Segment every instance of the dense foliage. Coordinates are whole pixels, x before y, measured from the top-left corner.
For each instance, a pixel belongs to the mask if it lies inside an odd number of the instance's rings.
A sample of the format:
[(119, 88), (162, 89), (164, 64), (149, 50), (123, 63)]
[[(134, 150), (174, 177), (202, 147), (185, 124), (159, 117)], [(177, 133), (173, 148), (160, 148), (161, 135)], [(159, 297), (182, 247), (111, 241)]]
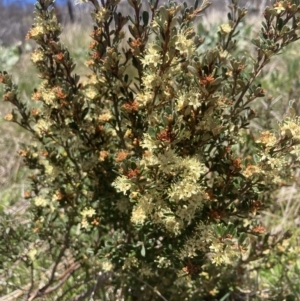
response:
[[(19, 125), (30, 132), (32, 141), (23, 145), (19, 153), (30, 170), (30, 189), (24, 193), (28, 203), (26, 224), (12, 223), (10, 214), (3, 215), (1, 222), (0, 268), (6, 272), (6, 281), (22, 288), (18, 290), (6, 285), (0, 289), (14, 298), (61, 300), (103, 300), (110, 297), (127, 300), (231, 300), (263, 299), (263, 292), (252, 286), (251, 276), (271, 250), (285, 241), (289, 233), (278, 236), (269, 236), (256, 214), (274, 203), (274, 191), (284, 185), (290, 185), (299, 162), (300, 122), (292, 107), (276, 128), (263, 131), (256, 139), (248, 125), (257, 116), (251, 105), (266, 93), (257, 80), (260, 73), (283, 48), (299, 39), (300, 7), (288, 0), (278, 1), (271, 7), (266, 8), (260, 34), (252, 41), (254, 55), (245, 56), (236, 51), (239, 29), (248, 13), (233, 0), (228, 22), (218, 26), (218, 41), (208, 48), (202, 36), (197, 36), (194, 27), (201, 20), (200, 15), (211, 4), (205, 0), (200, 6), (197, 0), (192, 8), (172, 1), (160, 6), (159, 1), (149, 0), (145, 9), (140, 0), (127, 0), (133, 14), (124, 17), (118, 10), (119, 0), (89, 0), (94, 7), (89, 59), (86, 63), (92, 72), (84, 83), (74, 72), (75, 65), (68, 50), (60, 41), (61, 28), (54, 13), (52, 0), (38, 0), (35, 7), (35, 22), (26, 37), (35, 41), (38, 46), (31, 57), (43, 82), (34, 90), (31, 102), (22, 101), (10, 76), (4, 70), (0, 76), (5, 88), (4, 100), (16, 108), (4, 118)], [(27, 278), (17, 279), (17, 271), (9, 273), (15, 264), (28, 274)], [(285, 298), (287, 293), (274, 290), (271, 298)]]

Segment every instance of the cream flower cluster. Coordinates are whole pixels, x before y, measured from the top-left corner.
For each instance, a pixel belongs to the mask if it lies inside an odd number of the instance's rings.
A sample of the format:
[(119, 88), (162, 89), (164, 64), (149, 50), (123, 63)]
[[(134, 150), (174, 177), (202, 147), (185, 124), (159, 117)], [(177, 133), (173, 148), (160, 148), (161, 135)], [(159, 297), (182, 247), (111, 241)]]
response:
[(33, 63), (36, 63), (41, 62), (45, 60), (45, 56), (44, 52), (40, 49), (38, 49), (34, 51), (31, 55), (31, 59)]
[(210, 226), (200, 223), (197, 227), (196, 232), (189, 238), (187, 240), (183, 248), (180, 252), (180, 256), (182, 259), (187, 258), (192, 258), (197, 256), (198, 252), (203, 252), (208, 253), (210, 259), (213, 264), (217, 265), (230, 265), (234, 263), (236, 259), (241, 258), (244, 254), (250, 247), (250, 240), (245, 240), (240, 246), (237, 240), (234, 236), (228, 235), (224, 237), (221, 237), (219, 231), (222, 225), (216, 225), (215, 229)]
[(52, 124), (48, 119), (48, 121), (45, 119), (39, 119), (37, 123), (35, 124), (34, 128), (36, 132), (39, 136), (43, 136), (45, 134), (43, 133), (49, 132), (49, 130)]
[(111, 13), (107, 8), (103, 7), (101, 7), (97, 12), (95, 15), (97, 21), (99, 22), (103, 22), (107, 21)]
[(112, 184), (113, 187), (119, 192), (123, 193), (125, 195), (131, 187), (132, 186), (130, 181), (126, 176), (122, 175), (123, 176), (118, 176), (114, 182)]
[(288, 118), (282, 122), (281, 127), (280, 125), (281, 135), (284, 136), (297, 140), (297, 142), (300, 142), (300, 118), (298, 117), (294, 118)]
[(188, 91), (182, 91), (178, 93), (177, 98), (177, 110), (179, 111), (183, 109), (188, 105), (194, 106), (193, 107), (194, 109), (198, 108), (201, 104), (200, 100), (199, 102), (200, 96), (199, 91), (196, 89), (192, 89)]
[(186, 32), (180, 33), (177, 36), (177, 40), (175, 44), (175, 48), (180, 51), (180, 53), (184, 55), (188, 58), (189, 58), (195, 53), (196, 49), (194, 45), (194, 41), (192, 39), (188, 39), (187, 36), (187, 35), (191, 30), (191, 28), (189, 28)]
[(146, 54), (145, 55), (141, 60), (142, 63), (144, 67), (147, 66), (152, 67), (156, 67), (162, 63), (161, 55), (161, 51), (162, 51), (161, 47), (156, 44), (155, 42), (151, 42), (153, 43), (149, 43)]
[(86, 229), (89, 228), (90, 225), (87, 219), (89, 217), (90, 217), (94, 216), (96, 212), (94, 211), (96, 210), (90, 207), (88, 208), (84, 208), (86, 209), (82, 210), (81, 214), (82, 218), (81, 223), (81, 227)]
[[(145, 55), (141, 58), (141, 62), (144, 68), (143, 82), (145, 89), (137, 94), (136, 100), (141, 107), (145, 106), (150, 103), (155, 101), (153, 91), (156, 89), (161, 89), (163, 95), (167, 97), (171, 95), (168, 94), (168, 86), (172, 81), (172, 79), (181, 72), (181, 64), (182, 56), (186, 57), (186, 59), (190, 59), (194, 55), (196, 51), (193, 40), (186, 37), (192, 33), (193, 29), (189, 27), (186, 31), (176, 34), (170, 38), (172, 41), (168, 47), (173, 47), (173, 50), (177, 50), (179, 53), (175, 55), (171, 55), (167, 52), (163, 54), (165, 46), (163, 43), (160, 44), (156, 41), (149, 43)], [(179, 101), (179, 108), (181, 103), (185, 103), (193, 105), (196, 107), (198, 103), (197, 91), (193, 91), (184, 101), (183, 98), (187, 95), (183, 95)], [(155, 31), (159, 25), (154, 20), (152, 26)]]
[(240, 251), (237, 239), (233, 238), (221, 238), (221, 239), (212, 234), (209, 237), (211, 244), (209, 248), (211, 252), (210, 254), (211, 260), (212, 263), (218, 266), (223, 264), (228, 265), (232, 264), (237, 258), (241, 256), (241, 251)]
[[(194, 157), (190, 158), (182, 158), (177, 155), (174, 150), (169, 149), (160, 154), (157, 156), (159, 167), (162, 174), (173, 177), (173, 182), (170, 186), (168, 190), (168, 196), (172, 199), (177, 202), (181, 200), (186, 200), (190, 198), (194, 195), (197, 195), (201, 193), (201, 186), (197, 185), (202, 173), (203, 175), (206, 171), (206, 167), (198, 160), (200, 159)], [(143, 166), (146, 168), (148, 166)]]
[(45, 197), (41, 196), (36, 196), (33, 201), (34, 201), (34, 204), (39, 207), (46, 207), (49, 203), (49, 202)]
[[(206, 200), (204, 191), (200, 183), (201, 176), (207, 171), (206, 167), (202, 164), (199, 158), (193, 157), (183, 158), (177, 155), (175, 151), (169, 148), (158, 154), (148, 151), (140, 162), (139, 168), (146, 171), (147, 176), (148, 188), (143, 196), (139, 196), (134, 199), (136, 203), (135, 208), (132, 213), (131, 221), (137, 224), (144, 223), (147, 218), (151, 219), (156, 223), (164, 225), (167, 230), (175, 234), (179, 234), (185, 222), (190, 223), (193, 219), (196, 213), (203, 205)], [(118, 187), (125, 182), (128, 186), (128, 179), (122, 179), (122, 176), (117, 179)], [(147, 142), (142, 145), (151, 148), (150, 136), (146, 136)], [(155, 177), (151, 171), (153, 166), (159, 169)], [(175, 209), (170, 205), (175, 203), (177, 204)], [(135, 186), (133, 182), (131, 186), (133, 190)], [(129, 187), (125, 186), (123, 191)]]
[[(249, 164), (242, 172), (246, 177), (260, 176), (264, 176), (264, 183), (280, 183), (283, 181), (282, 174), (285, 176), (284, 172), (288, 163), (288, 157), (282, 153), (284, 151), (287, 155), (292, 154), (299, 156), (300, 154), (300, 117), (294, 117), (292, 118), (288, 117), (279, 124), (280, 136), (278, 137), (274, 134), (268, 131), (263, 131), (260, 135), (256, 142), (262, 145), (263, 149), (259, 152), (256, 165)], [(281, 152), (276, 151), (281, 148)], [(284, 146), (281, 144), (284, 143)]]

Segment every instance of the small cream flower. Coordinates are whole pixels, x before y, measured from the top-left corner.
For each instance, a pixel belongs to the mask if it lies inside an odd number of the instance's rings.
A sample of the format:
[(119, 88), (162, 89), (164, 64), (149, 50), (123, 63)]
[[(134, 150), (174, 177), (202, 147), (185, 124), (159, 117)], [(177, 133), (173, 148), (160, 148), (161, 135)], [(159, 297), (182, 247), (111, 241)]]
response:
[(91, 87), (88, 87), (85, 91), (86, 98), (87, 97), (91, 99), (95, 99), (97, 97), (98, 93), (98, 92), (95, 88)]
[(92, 217), (96, 213), (94, 208), (88, 207), (89, 208), (85, 208), (81, 213), (82, 216), (85, 217)]
[(44, 198), (40, 196), (36, 196), (33, 201), (34, 201), (34, 204), (39, 207), (46, 207), (48, 205), (48, 201)]
[(188, 105), (190, 105), (194, 107), (195, 109), (199, 107), (201, 103), (199, 100), (200, 99), (200, 95), (198, 91), (196, 90), (192, 90), (188, 91), (180, 92), (177, 97), (177, 110), (181, 110), (187, 106)]
[(143, 84), (144, 82), (145, 87), (149, 88), (153, 88), (158, 87), (162, 84), (162, 80), (161, 76), (154, 74), (146, 74), (143, 79)]
[(221, 32), (227, 34), (229, 34), (232, 30), (232, 26), (228, 23), (224, 24), (223, 23), (220, 27)]
[(56, 103), (55, 105), (56, 97), (55, 92), (51, 90), (47, 89), (46, 89), (42, 91), (42, 96), (46, 104), (54, 106), (54, 107), (58, 105)]
[(277, 140), (275, 136), (271, 133), (268, 131), (264, 131), (263, 133), (262, 131), (260, 138), (256, 141), (263, 144), (264, 144), (269, 147), (270, 147), (274, 146)]
[(281, 2), (277, 2), (274, 4), (274, 8), (278, 14), (279, 14), (287, 9), (285, 8), (283, 3)]
[(153, 67), (157, 67), (162, 62), (161, 55), (161, 51), (160, 47), (153, 42), (153, 43), (150, 44), (147, 50), (147, 52), (145, 56), (141, 60), (141, 61), (144, 67), (148, 65)]
[(124, 196), (131, 187), (131, 184), (127, 177), (123, 176), (120, 176), (116, 178), (116, 179), (112, 184), (113, 188), (114, 186), (118, 192), (123, 192)]
[(142, 92), (144, 93), (141, 92), (136, 95), (136, 100), (138, 103), (138, 104), (142, 106), (148, 104), (146, 103), (151, 103), (149, 102), (153, 101), (153, 93), (150, 89), (146, 90)]
[(107, 21), (110, 16), (111, 12), (107, 9), (105, 7), (101, 7), (101, 9), (99, 9), (95, 15), (96, 19), (99, 23)]
[(29, 33), (30, 33), (31, 37), (36, 37), (41, 35), (45, 33), (44, 27), (40, 25), (37, 26), (31, 29)]
[(109, 112), (107, 112), (98, 116), (98, 120), (101, 122), (105, 122), (110, 120), (112, 117), (111, 113)]
[(102, 265), (102, 269), (104, 272), (108, 272), (112, 270), (114, 266), (113, 265), (109, 260), (104, 260), (106, 261), (103, 261), (101, 265)]
[(110, 152), (106, 151), (102, 150), (104, 151), (100, 151), (99, 156), (99, 160), (102, 161), (106, 161), (104, 160), (108, 157), (109, 153)]
[(300, 139), (300, 118), (298, 117), (294, 118), (288, 118), (285, 120), (283, 122), (280, 127), (282, 137), (283, 136), (290, 138), (294, 137), (293, 138), (299, 141)]
[(92, 217), (96, 213), (94, 208), (88, 207), (89, 208), (85, 208), (81, 213), (82, 217), (81, 224), (82, 228), (88, 229), (90, 226), (89, 221), (88, 223), (87, 217)]
[(31, 259), (29, 260), (34, 261), (34, 259), (35, 259), (38, 252), (37, 253), (37, 249), (31, 249), (27, 254), (27, 256)]
[(146, 218), (146, 215), (144, 209), (143, 210), (142, 206), (137, 206), (132, 212), (131, 221), (132, 223), (137, 224), (143, 224)]
[(93, 74), (94, 75), (90, 75), (88, 80), (88, 84), (94, 85), (99, 83), (99, 79), (98, 79), (97, 75)]
[(45, 56), (42, 50), (40, 49), (38, 49), (34, 51), (31, 55), (31, 59), (33, 63), (35, 63), (40, 62), (45, 60)]
[(12, 114), (9, 114), (5, 115), (4, 119), (8, 121), (12, 121), (13, 119), (13, 115)]
[(49, 126), (50, 128), (51, 124), (50, 122), (43, 119), (39, 119), (34, 128), (37, 134), (40, 135), (40, 136), (49, 131)]
[(258, 166), (249, 164), (243, 172), (242, 172), (244, 176), (248, 178), (248, 177), (252, 177), (251, 176), (260, 174), (262, 172), (260, 168)]
[(173, 216), (167, 216), (165, 220), (165, 225), (167, 230), (172, 233), (176, 235), (180, 233), (180, 229), (182, 228), (182, 223), (179, 221)]
[(42, 160), (40, 163), (44, 165), (45, 170), (45, 174), (48, 176), (52, 176), (54, 173), (54, 169), (53, 164), (52, 166), (48, 160)]
[(175, 44), (175, 48), (180, 51), (180, 53), (185, 55), (188, 57), (189, 57), (195, 53), (195, 48), (194, 43), (192, 39), (187, 39), (186, 37), (188, 33), (188, 32), (186, 33), (181, 33), (177, 35), (177, 40)]

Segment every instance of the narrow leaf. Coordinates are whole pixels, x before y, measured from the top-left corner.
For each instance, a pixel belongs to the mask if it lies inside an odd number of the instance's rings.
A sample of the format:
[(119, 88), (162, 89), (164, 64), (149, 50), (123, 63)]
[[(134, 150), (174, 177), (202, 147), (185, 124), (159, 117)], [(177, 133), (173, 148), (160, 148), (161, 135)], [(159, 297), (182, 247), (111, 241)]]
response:
[(149, 13), (147, 11), (143, 11), (142, 16), (144, 24), (144, 28), (145, 27), (148, 25), (149, 21)]

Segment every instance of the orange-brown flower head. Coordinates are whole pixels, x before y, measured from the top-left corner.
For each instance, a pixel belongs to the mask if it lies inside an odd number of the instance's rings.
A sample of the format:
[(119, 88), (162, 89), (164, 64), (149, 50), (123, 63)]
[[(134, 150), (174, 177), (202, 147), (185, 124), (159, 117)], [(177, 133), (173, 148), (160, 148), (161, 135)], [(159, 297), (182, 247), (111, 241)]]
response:
[(210, 218), (215, 220), (219, 220), (225, 217), (226, 215), (226, 213), (221, 210), (217, 209), (212, 209), (209, 213)]
[(35, 108), (31, 110), (31, 115), (34, 116), (38, 116), (40, 112), (40, 110), (36, 108)]
[(97, 47), (98, 43), (97, 41), (91, 41), (89, 47), (91, 50), (95, 49)]
[(25, 191), (24, 194), (24, 198), (26, 199), (31, 198), (31, 192), (29, 191)]
[(6, 92), (3, 96), (4, 101), (11, 101), (13, 97), (13, 93), (11, 91), (7, 91), (9, 92)]
[(22, 150), (21, 150), (17, 153), (22, 157), (26, 157), (28, 153), (28, 150), (24, 149)]
[(199, 266), (192, 263), (191, 262), (189, 259), (188, 262), (187, 261), (185, 268), (184, 266), (182, 270), (186, 273), (190, 275), (192, 275), (196, 274), (199, 270), (200, 267)]
[(258, 234), (262, 234), (266, 232), (266, 228), (262, 226), (257, 226), (253, 228), (252, 231), (254, 233)]
[(262, 206), (262, 202), (258, 200), (257, 201), (253, 201), (251, 204), (251, 209), (250, 209), (252, 213), (255, 213), (260, 210)]
[(139, 37), (138, 39), (135, 39), (130, 42), (130, 46), (133, 48), (137, 48), (141, 46), (142, 45), (142, 41)]
[(58, 87), (54, 87), (53, 90), (55, 93), (56, 97), (58, 97), (60, 99), (65, 99), (67, 96), (64, 92), (62, 88), (57, 86)]
[(129, 170), (127, 174), (127, 178), (130, 179), (136, 177), (140, 174), (140, 170), (138, 169), (132, 169), (130, 170)]
[(103, 161), (108, 157), (109, 153), (108, 151), (100, 151), (99, 156), (99, 160), (102, 161)]
[(36, 101), (40, 101), (42, 99), (42, 95), (40, 91), (36, 90), (38, 91), (35, 91), (32, 95), (32, 99)]
[(57, 54), (56, 53), (55, 58), (59, 61), (63, 60), (64, 56), (64, 54), (65, 53), (61, 52)]
[(139, 104), (135, 101), (131, 102), (126, 102), (122, 107), (127, 111), (133, 112), (138, 111)]
[(120, 151), (117, 156), (116, 161), (117, 162), (121, 162), (125, 159), (126, 159), (129, 154), (127, 151)]
[(165, 129), (163, 130), (159, 133), (157, 135), (157, 139), (164, 142), (172, 142), (174, 139), (174, 135), (169, 129)]
[(233, 163), (233, 166), (235, 170), (240, 170), (241, 168), (241, 159), (239, 158), (235, 158), (237, 159), (234, 159), (232, 163)]
[(207, 76), (205, 75), (204, 77), (200, 78), (200, 84), (203, 85), (207, 86), (208, 85), (214, 81), (216, 79), (211, 75), (207, 75)]
[(47, 157), (49, 155), (48, 151), (44, 150), (41, 150), (40, 153), (41, 156)]
[(96, 51), (97, 52), (92, 53), (91, 57), (93, 60), (97, 60), (101, 58), (101, 56), (100, 52)]

